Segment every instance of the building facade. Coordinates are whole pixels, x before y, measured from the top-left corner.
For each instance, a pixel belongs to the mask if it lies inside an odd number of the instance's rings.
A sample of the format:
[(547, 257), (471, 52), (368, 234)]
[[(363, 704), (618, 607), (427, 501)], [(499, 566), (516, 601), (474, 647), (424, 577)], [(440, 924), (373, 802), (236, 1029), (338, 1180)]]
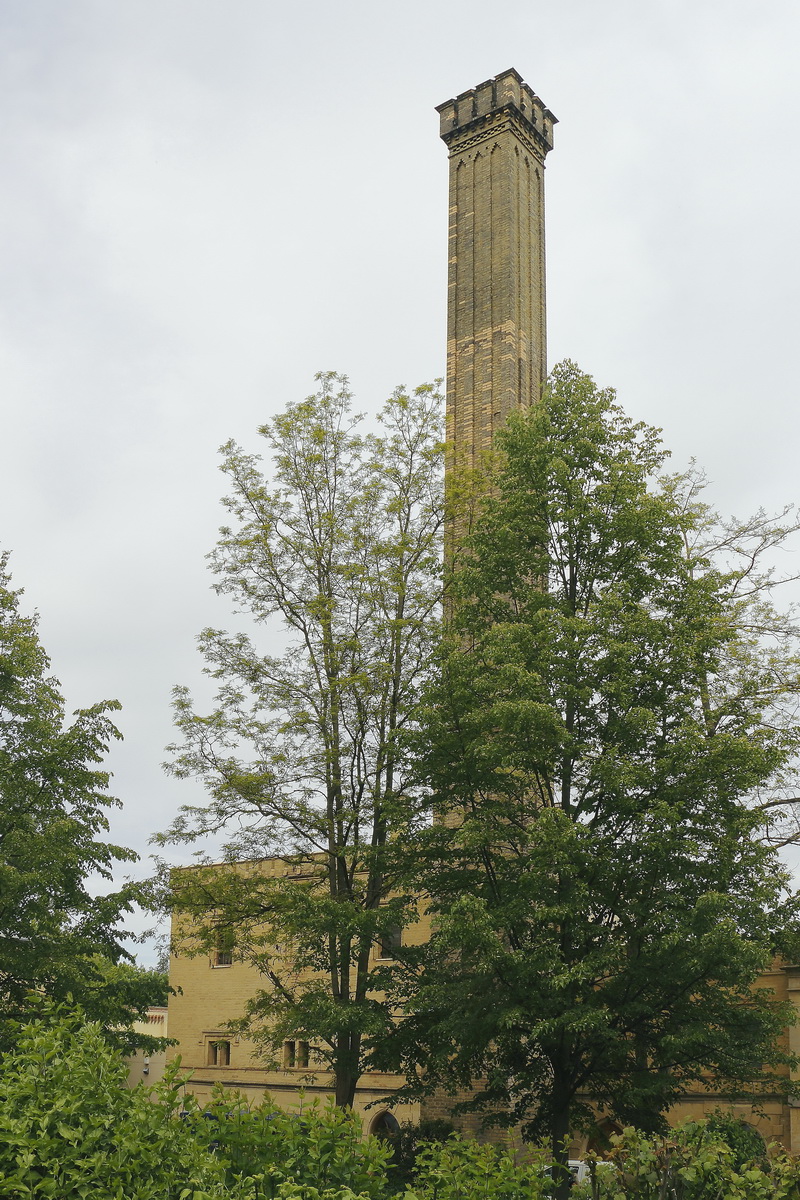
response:
[[(267, 1064), (252, 1041), (227, 1029), (227, 1023), (242, 1014), (247, 1001), (265, 982), (254, 968), (239, 958), (234, 950), (193, 956), (179, 955), (171, 959), (170, 982), (176, 993), (169, 998), (169, 1035), (179, 1043), (166, 1052), (170, 1059), (179, 1054), (188, 1078), (185, 1087), (202, 1103), (208, 1102), (217, 1083), (240, 1092), (256, 1105), (267, 1097), (289, 1112), (316, 1099), (325, 1102), (334, 1094), (331, 1075), (314, 1062), (313, 1046), (298, 1039), (285, 1042), (277, 1063)], [(358, 1086), (354, 1107), (368, 1133), (387, 1126), (387, 1117), (402, 1123), (434, 1119), (452, 1119), (459, 1129), (482, 1140), (497, 1140), (497, 1131), (482, 1129), (479, 1116), (451, 1118), (453, 1098), (442, 1093), (403, 1106), (380, 1102), (402, 1087), (402, 1077), (368, 1071)], [(732, 1099), (717, 1092), (697, 1090), (690, 1093), (669, 1113), (672, 1124), (705, 1116), (722, 1107), (756, 1129), (767, 1142), (778, 1141), (794, 1154), (800, 1154), (800, 1104), (769, 1099), (757, 1112), (749, 1102)], [(777, 999), (791, 1001), (800, 1015), (800, 968), (777, 965), (757, 982), (772, 991)], [(800, 1023), (786, 1032), (788, 1050), (800, 1055)], [(591, 1143), (586, 1137), (577, 1137), (570, 1150), (571, 1158), (581, 1158)], [(423, 940), (430, 927), (424, 918), (413, 929), (414, 940)], [(131, 1082), (137, 1082), (142, 1070), (139, 1060), (132, 1065)], [(268, 864), (271, 874), (282, 869), (275, 859)], [(601, 1127), (614, 1132), (613, 1122), (601, 1122)], [(800, 1093), (800, 1070), (793, 1073)], [(374, 953), (377, 958), (384, 952), (377, 944)]]
[[(227, 1023), (243, 1014), (248, 999), (266, 986), (264, 977), (249, 963), (241, 959), (234, 949), (194, 955), (181, 955), (171, 958), (170, 983), (177, 993), (169, 998), (170, 1036), (179, 1040), (170, 1055), (180, 1054), (182, 1067), (192, 1074), (185, 1087), (202, 1103), (208, 1102), (217, 1083), (241, 1092), (255, 1105), (268, 1097), (279, 1106), (294, 1112), (304, 1103), (329, 1100), (334, 1095), (333, 1078), (315, 1058), (313, 1045), (299, 1038), (286, 1040), (275, 1061), (269, 1063), (253, 1041), (227, 1030)], [(387, 1112), (396, 1112), (395, 1120), (417, 1122), (425, 1114), (418, 1104), (397, 1107), (375, 1103), (398, 1090), (404, 1080), (382, 1072), (363, 1075), (353, 1105), (368, 1132), (385, 1124)], [(290, 870), (279, 860), (271, 860), (263, 866), (271, 875), (288, 874)], [(372, 952), (376, 961), (391, 951), (377, 943)], [(180, 943), (185, 937), (179, 919), (173, 929)], [(427, 926), (422, 921), (414, 934), (421, 939), (427, 935)]]
[[(167, 1050), (163, 1049), (149, 1053), (139, 1050), (125, 1058), (129, 1072), (126, 1086), (132, 1088), (141, 1083), (151, 1086), (160, 1081), (163, 1076), (167, 1060)], [(135, 1021), (132, 1027), (135, 1032), (158, 1038), (166, 1038), (168, 1034), (168, 1005), (162, 1006), (149, 1006), (146, 1019)]]

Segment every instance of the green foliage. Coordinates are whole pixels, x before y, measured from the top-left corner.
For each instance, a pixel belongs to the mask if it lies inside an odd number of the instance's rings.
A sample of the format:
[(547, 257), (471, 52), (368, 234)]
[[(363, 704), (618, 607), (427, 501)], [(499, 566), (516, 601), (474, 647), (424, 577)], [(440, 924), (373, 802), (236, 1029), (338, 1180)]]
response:
[(733, 1153), (732, 1164), (736, 1170), (740, 1170), (746, 1165), (757, 1165), (765, 1161), (766, 1147), (763, 1139), (756, 1129), (741, 1119), (718, 1108), (703, 1124), (704, 1136), (709, 1139), (720, 1141), (727, 1145)]
[[(777, 1037), (793, 1010), (752, 985), (798, 920), (786, 873), (765, 841), (768, 819), (761, 803), (791, 777), (799, 736), (790, 705), (800, 689), (796, 638), (769, 608), (768, 575), (759, 574), (757, 546), (749, 567), (727, 565), (710, 553), (709, 518), (690, 485), (658, 477), (666, 454), (655, 430), (628, 420), (612, 397), (570, 363), (555, 370), (542, 404), (514, 417), (500, 439), (499, 465), (492, 489), (453, 563), (452, 612), (438, 676), (427, 689), (424, 732), (412, 742), (439, 821), (417, 839), (416, 884), (429, 897), (435, 928), (419, 974), (396, 972), (396, 998), (406, 1014), (383, 1048), (385, 1065), (405, 1067), (410, 1091), (481, 1088), (472, 1104), (523, 1126), (530, 1140), (548, 1136), (558, 1159), (570, 1128), (596, 1121), (597, 1109), (650, 1130), (663, 1127), (663, 1113), (689, 1086), (712, 1080), (733, 1094), (780, 1094), (785, 1086)], [(780, 629), (785, 659), (776, 669), (770, 633)], [(748, 541), (740, 529), (726, 549)]]
[[(312, 1041), (315, 1060), (334, 1072), (338, 1102), (349, 1104), (372, 1042), (391, 1024), (391, 1011), (377, 999), (384, 969), (375, 963), (374, 948), (417, 917), (413, 897), (398, 887), (398, 853), (417, 817), (418, 800), (397, 749), (397, 734), (409, 724), (439, 631), (442, 516), (441, 396), (431, 387), (395, 392), (379, 417), (380, 433), (362, 435), (344, 377), (325, 374), (316, 393), (259, 430), (273, 452), (272, 480), (264, 478), (258, 459), (232, 443), (223, 447), (223, 468), (232, 489), (225, 503), (231, 518), (212, 557), (217, 589), (261, 626), (275, 619), (284, 654), (264, 653), (252, 636), (207, 629), (199, 638), (207, 672), (219, 683), (216, 704), (206, 716), (195, 712), (187, 689), (175, 690), (175, 714), (183, 745), (175, 747), (174, 772), (203, 780), (211, 797), (206, 807), (187, 808), (161, 841), (191, 842), (210, 833), (226, 836), (225, 859), (239, 866), (174, 872), (172, 909), (187, 916), (181, 949), (204, 953), (228, 930), (235, 932), (236, 953), (260, 971), (265, 985), (250, 1001), (242, 1026), (273, 1055), (287, 1036)], [(262, 861), (282, 858), (287, 872), (266, 874)]]
[(231, 1184), (246, 1178), (251, 1179), (258, 1195), (273, 1198), (282, 1184), (300, 1189), (318, 1189), (323, 1192), (340, 1189), (367, 1194), (377, 1200), (384, 1194), (391, 1150), (377, 1138), (362, 1136), (360, 1120), (349, 1110), (338, 1108), (331, 1102), (323, 1108), (316, 1102), (302, 1105), (299, 1112), (286, 1113), (268, 1100), (254, 1108), (240, 1095), (218, 1087), (211, 1104), (201, 1109), (187, 1096), (187, 1123), (201, 1143), (209, 1147), (218, 1147), (218, 1155), (226, 1170), (226, 1177)]
[(572, 1195), (594, 1196), (594, 1200), (708, 1200), (796, 1200), (800, 1195), (800, 1162), (784, 1153), (775, 1152), (767, 1163), (737, 1161), (737, 1154), (717, 1133), (724, 1126), (712, 1118), (709, 1122), (691, 1122), (673, 1131), (669, 1137), (657, 1138), (645, 1135), (633, 1129), (626, 1129), (621, 1136), (612, 1138), (615, 1146), (611, 1159), (617, 1169), (615, 1173), (598, 1174), (594, 1190), (586, 1186)]
[(418, 1200), (539, 1200), (550, 1195), (551, 1185), (540, 1160), (518, 1166), (513, 1155), (503, 1148), (453, 1136), (444, 1142), (426, 1145), (419, 1152), (413, 1188), (407, 1195)]
[(222, 1162), (198, 1146), (194, 1133), (177, 1119), (182, 1093), (177, 1067), (169, 1071), (152, 1092), (140, 1087), (129, 1091), (125, 1085), (127, 1068), (117, 1053), (108, 1045), (99, 1026), (73, 1017), (29, 1024), (21, 1030), (16, 1050), (6, 1056), (0, 1076), (0, 1175), (4, 1200), (197, 1200), (235, 1196), (247, 1200), (254, 1194), (249, 1186), (225, 1187)]
[[(154, 1088), (126, 1088), (126, 1065), (106, 1041), (100, 1028), (72, 1014), (24, 1026), (17, 1049), (7, 1056), (0, 1082), (0, 1192), (5, 1200), (358, 1200), (386, 1200), (391, 1190), (390, 1146), (373, 1137), (362, 1138), (359, 1118), (332, 1105), (303, 1104), (298, 1113), (286, 1113), (269, 1103), (251, 1109), (241, 1096), (218, 1089), (211, 1104), (201, 1109), (190, 1095), (185, 1096), (178, 1062)], [(720, 1112), (705, 1122), (687, 1124), (665, 1138), (653, 1138), (631, 1129), (612, 1139), (612, 1169), (595, 1171), (595, 1178), (571, 1192), (577, 1200), (800, 1200), (800, 1164), (771, 1148), (769, 1163), (745, 1159), (737, 1121)], [(545, 1154), (533, 1152), (520, 1164), (510, 1150), (450, 1135), (444, 1142), (417, 1141), (416, 1171), (406, 1200), (543, 1200), (554, 1193)]]
[(260, 1200), (264, 1197), (277, 1200), (362, 1200), (363, 1192), (357, 1195), (348, 1188), (328, 1189), (319, 1189), (310, 1185), (304, 1185), (291, 1181), (279, 1184), (273, 1192), (271, 1178), (258, 1177), (248, 1182), (248, 1186), (255, 1187), (255, 1191), (247, 1193), (247, 1200), (252, 1196), (254, 1200)]
[(397, 1190), (405, 1183), (409, 1183), (415, 1173), (418, 1156), (422, 1150), (429, 1143), (446, 1141), (455, 1131), (452, 1122), (441, 1119), (425, 1119), (415, 1124), (408, 1122), (400, 1124), (396, 1132), (384, 1138), (392, 1151), (390, 1177), (393, 1190)]
[(108, 715), (120, 706), (115, 702), (102, 703), (76, 713), (68, 725), (58, 682), (49, 675), (49, 661), (37, 637), (36, 619), (21, 615), (18, 593), (10, 589), (6, 555), (0, 555), (0, 1050), (14, 1043), (16, 1024), (31, 1012), (31, 996), (44, 994), (59, 1001), (71, 996), (109, 1028), (130, 1024), (163, 990), (163, 981), (138, 972), (135, 977), (114, 965), (124, 958), (122, 922), (141, 892), (132, 884), (99, 896), (87, 887), (88, 878), (109, 880), (118, 863), (135, 860), (136, 854), (102, 839), (108, 828), (107, 807), (118, 803), (107, 795), (109, 774), (98, 767), (112, 739), (120, 736)]
[(102, 1026), (108, 1042), (126, 1055), (138, 1050), (151, 1054), (159, 1051), (169, 1044), (169, 1040), (151, 1036), (133, 1028), (131, 1022), (145, 1018), (150, 1006), (164, 1006), (168, 1004), (169, 982), (167, 973), (142, 967), (126, 961), (114, 962), (97, 958), (92, 962), (93, 972), (88, 973), (80, 999), (80, 1009)]

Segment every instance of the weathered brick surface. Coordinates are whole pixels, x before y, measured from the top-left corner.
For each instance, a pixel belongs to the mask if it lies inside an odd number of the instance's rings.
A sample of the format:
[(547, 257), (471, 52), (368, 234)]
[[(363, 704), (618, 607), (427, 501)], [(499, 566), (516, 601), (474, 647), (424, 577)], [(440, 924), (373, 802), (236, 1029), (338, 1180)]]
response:
[(552, 148), (554, 116), (512, 69), (439, 106), (440, 131), (450, 153), (447, 399), (447, 440), (452, 462), (475, 467), (512, 410), (536, 401), (546, 372), (544, 216), (543, 172), (546, 153)]

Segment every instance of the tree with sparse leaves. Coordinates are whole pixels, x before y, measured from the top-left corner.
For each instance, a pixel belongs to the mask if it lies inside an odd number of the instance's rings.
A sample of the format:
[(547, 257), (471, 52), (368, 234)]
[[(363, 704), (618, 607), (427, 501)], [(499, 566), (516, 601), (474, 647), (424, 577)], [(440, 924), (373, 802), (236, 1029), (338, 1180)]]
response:
[[(197, 713), (187, 689), (176, 689), (175, 712), (182, 743), (174, 748), (173, 772), (205, 782), (209, 804), (186, 809), (161, 841), (183, 843), (221, 834), (224, 862), (173, 872), (170, 903), (183, 920), (182, 951), (229, 953), (254, 965), (264, 980), (237, 1025), (274, 1057), (287, 1037), (312, 1043), (310, 1069), (330, 1069), (338, 1105), (349, 1106), (372, 1047), (392, 1023), (391, 1009), (376, 997), (399, 929), (416, 918), (414, 897), (398, 886), (398, 864), (421, 805), (397, 747), (398, 734), (409, 725), (438, 640), (441, 581), (442, 489), (441, 398), (433, 387), (396, 391), (380, 414), (378, 432), (362, 434), (345, 378), (325, 373), (316, 394), (289, 408), (259, 431), (274, 454), (270, 481), (255, 458), (230, 442), (223, 449), (223, 467), (232, 488), (225, 503), (231, 517), (211, 558), (218, 590), (252, 618), (261, 636), (207, 629), (199, 638), (207, 672), (219, 684), (216, 702), (208, 714)], [(265, 871), (266, 859), (282, 865)]]
[(109, 701), (78, 712), (67, 722), (58, 683), (49, 673), (49, 661), (38, 639), (36, 619), (20, 612), (19, 592), (11, 589), (6, 554), (0, 557), (0, 1049), (13, 1044), (19, 1024), (35, 1009), (38, 996), (79, 1003), (90, 1018), (102, 1022), (108, 1037), (127, 1049), (132, 1043), (127, 1027), (146, 1012), (148, 1005), (164, 1000), (166, 977), (134, 968), (124, 944), (123, 922), (141, 891), (130, 884), (95, 895), (97, 880), (110, 880), (117, 864), (136, 860), (135, 852), (106, 841), (108, 806), (118, 803), (107, 794), (109, 775), (99, 766), (113, 738), (120, 737), (109, 715), (120, 705)]
[(748, 523), (719, 536), (690, 479), (661, 478), (665, 453), (656, 430), (630, 421), (606, 392), (569, 362), (556, 368), (540, 405), (514, 416), (499, 439), (496, 469), (472, 530), (453, 556), (450, 615), (439, 666), (425, 696), (425, 718), (411, 745), (438, 821), (419, 835), (409, 874), (433, 912), (433, 937), (397, 973), (394, 995), (405, 1016), (382, 1046), (382, 1065), (406, 1070), (412, 1096), (443, 1088), (473, 1095), (469, 1105), (551, 1141), (556, 1160), (564, 1161), (567, 1134), (604, 1114), (647, 1130), (662, 1127), (664, 1112), (688, 1089), (710, 1083), (738, 1095), (782, 1094), (787, 1057), (778, 1040), (791, 1011), (755, 982), (779, 948), (796, 946), (797, 906), (769, 838), (771, 814), (790, 798), (799, 737), (793, 709), (800, 689), (796, 629), (772, 609), (766, 569), (756, 546), (779, 542), (792, 523)]

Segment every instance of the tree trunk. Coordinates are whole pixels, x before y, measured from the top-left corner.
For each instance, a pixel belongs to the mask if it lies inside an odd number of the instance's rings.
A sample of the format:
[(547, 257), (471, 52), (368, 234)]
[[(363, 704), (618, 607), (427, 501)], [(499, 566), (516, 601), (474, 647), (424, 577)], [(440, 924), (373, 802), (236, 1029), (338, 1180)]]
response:
[(572, 1179), (568, 1168), (569, 1116), (568, 1106), (559, 1106), (554, 1109), (551, 1124), (551, 1143), (553, 1159), (554, 1200), (567, 1200), (572, 1186)]
[(336, 1055), (334, 1065), (335, 1101), (336, 1106), (342, 1108), (352, 1108), (357, 1084), (360, 1075), (359, 1066), (361, 1037), (360, 1033), (341, 1034), (337, 1039)]

